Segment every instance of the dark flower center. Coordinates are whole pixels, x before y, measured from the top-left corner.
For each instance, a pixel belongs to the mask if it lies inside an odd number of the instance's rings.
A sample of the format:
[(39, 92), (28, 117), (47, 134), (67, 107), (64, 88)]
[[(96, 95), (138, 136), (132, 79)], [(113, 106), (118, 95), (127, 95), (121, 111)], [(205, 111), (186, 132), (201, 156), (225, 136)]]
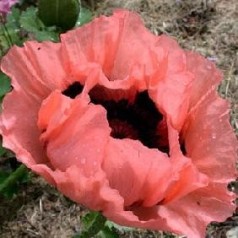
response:
[[(103, 99), (102, 95), (98, 95), (100, 85), (91, 90), (89, 94), (91, 99), (91, 103), (102, 105), (106, 109), (107, 113), (107, 118), (110, 126), (112, 130), (111, 132), (111, 136), (119, 139), (128, 138), (132, 139), (139, 140), (146, 146), (150, 148), (156, 148), (164, 152), (169, 153), (168, 137), (167, 133), (167, 127), (162, 131), (158, 130), (160, 129), (159, 123), (162, 123), (163, 116), (156, 107), (153, 101), (150, 99), (147, 90), (137, 94), (135, 98), (133, 103), (132, 103), (125, 99), (117, 100), (108, 100)], [(105, 92), (105, 88), (103, 88), (102, 93)], [(97, 93), (94, 93), (94, 90), (97, 90)]]
[(62, 94), (69, 97), (73, 99), (82, 92), (83, 88), (83, 84), (82, 86), (79, 82), (74, 82), (74, 83), (70, 85), (67, 89), (62, 92)]
[[(113, 95), (114, 92), (101, 86), (95, 86), (89, 93), (92, 103), (103, 106), (107, 112), (107, 117), (109, 124), (111, 128), (111, 137), (121, 139), (128, 138), (136, 140), (140, 140), (143, 144), (149, 148), (156, 148), (165, 153), (169, 153), (168, 132), (166, 123), (163, 119), (163, 115), (159, 111), (154, 103), (150, 98), (147, 91), (144, 91), (137, 94), (132, 102), (126, 99), (115, 100), (110, 98), (109, 94)], [(83, 86), (79, 82), (75, 82), (62, 92), (65, 95), (71, 98), (74, 98), (82, 92)], [(186, 153), (184, 145), (182, 143), (181, 148), (184, 153)]]

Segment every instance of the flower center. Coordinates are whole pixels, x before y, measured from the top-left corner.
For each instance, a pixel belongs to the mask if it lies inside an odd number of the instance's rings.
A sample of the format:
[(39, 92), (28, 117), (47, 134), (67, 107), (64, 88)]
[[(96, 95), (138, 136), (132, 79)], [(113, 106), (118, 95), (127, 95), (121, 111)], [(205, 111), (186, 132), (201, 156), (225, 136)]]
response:
[(75, 82), (72, 84), (66, 89), (62, 92), (62, 94), (69, 97), (73, 99), (82, 92), (83, 88), (83, 84), (82, 86), (79, 82)]
[[(156, 148), (164, 152), (169, 153), (168, 134), (166, 124), (162, 127), (163, 121), (163, 116), (156, 107), (153, 101), (150, 99), (147, 91), (144, 91), (137, 94), (133, 102), (128, 102), (130, 101), (125, 99), (115, 100), (108, 100), (109, 93), (107, 92), (106, 100), (102, 97), (102, 93), (105, 92), (105, 89), (101, 90), (101, 94), (94, 93), (94, 87), (89, 93), (92, 103), (97, 104), (102, 106), (106, 109), (107, 113), (107, 118), (110, 126), (112, 130), (110, 135), (115, 138), (121, 139), (128, 138), (136, 140), (140, 140), (144, 145), (150, 148)], [(97, 92), (99, 87), (97, 86)]]
[[(144, 91), (137, 94), (132, 102), (126, 99), (122, 99), (116, 100), (113, 97), (113, 90), (107, 89), (101, 86), (95, 86), (89, 93), (90, 98), (92, 103), (103, 106), (107, 112), (107, 117), (109, 124), (111, 128), (111, 135), (113, 138), (122, 139), (127, 138), (136, 140), (140, 140), (143, 144), (149, 148), (156, 148), (163, 152), (167, 153), (169, 152), (168, 133), (167, 126), (165, 120), (163, 120), (163, 115), (159, 111), (154, 103), (150, 98), (147, 91)], [(83, 86), (79, 82), (75, 82), (62, 92), (65, 95), (71, 98), (74, 98), (83, 91)]]

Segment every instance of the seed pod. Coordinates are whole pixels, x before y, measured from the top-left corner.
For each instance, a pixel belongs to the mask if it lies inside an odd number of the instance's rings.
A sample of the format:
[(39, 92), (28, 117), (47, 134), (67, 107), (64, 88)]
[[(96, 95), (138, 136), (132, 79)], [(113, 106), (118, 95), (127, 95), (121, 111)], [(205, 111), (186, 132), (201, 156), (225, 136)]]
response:
[(77, 20), (79, 13), (80, 9), (80, 5), (78, 0), (39, 0), (38, 11), (39, 17), (43, 22), (46, 26), (51, 26), (55, 25), (62, 28), (62, 29), (67, 30), (73, 28)]

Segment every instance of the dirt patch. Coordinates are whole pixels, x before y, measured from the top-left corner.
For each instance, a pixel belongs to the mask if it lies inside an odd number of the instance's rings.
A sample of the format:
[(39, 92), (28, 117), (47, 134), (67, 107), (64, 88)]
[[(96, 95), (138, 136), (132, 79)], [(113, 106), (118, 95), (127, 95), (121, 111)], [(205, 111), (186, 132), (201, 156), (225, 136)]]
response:
[[(231, 122), (238, 136), (238, 4), (237, 0), (172, 0), (121, 0), (117, 1), (105, 0), (97, 1), (90, 0), (86, 4), (95, 10), (95, 15), (104, 14), (110, 14), (116, 8), (125, 8), (136, 11), (142, 15), (147, 27), (156, 35), (164, 33), (176, 38), (180, 45), (186, 49), (197, 51), (217, 64), (224, 74), (224, 79), (218, 90), (221, 95), (231, 101), (232, 105)], [(0, 237), (5, 238), (42, 238), (46, 237), (53, 238), (68, 238), (80, 230), (80, 217), (86, 210), (79, 206), (71, 202), (38, 177), (34, 177), (28, 186), (24, 188), (18, 196), (9, 202), (1, 200), (0, 213)], [(208, 237), (222, 238), (231, 227), (238, 226), (237, 216), (234, 216), (225, 223), (216, 224), (209, 228), (209, 233)], [(139, 230), (122, 233), (120, 237), (149, 237), (153, 238), (158, 237), (173, 237), (159, 232), (143, 231)]]
[(28, 238), (61, 237), (63, 238), (70, 237), (75, 233), (79, 231), (80, 219), (84, 213), (83, 208), (75, 204), (60, 194), (52, 187), (40, 178), (35, 176), (29, 184), (22, 189), (20, 194), (11, 201), (1, 201), (0, 212), (0, 237), (7, 238), (24, 237)]

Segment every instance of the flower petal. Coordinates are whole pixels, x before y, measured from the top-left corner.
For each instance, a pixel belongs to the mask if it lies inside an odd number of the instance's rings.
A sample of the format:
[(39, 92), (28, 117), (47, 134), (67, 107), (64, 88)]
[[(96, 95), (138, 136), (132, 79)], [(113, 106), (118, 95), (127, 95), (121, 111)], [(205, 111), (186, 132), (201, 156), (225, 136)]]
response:
[(119, 10), (114, 12), (113, 16), (109, 17), (99, 17), (89, 24), (75, 30), (62, 35), (61, 38), (66, 59), (65, 60), (71, 64), (67, 64), (71, 72), (81, 77), (86, 71), (87, 67), (97, 67), (94, 65), (99, 65), (109, 80), (121, 80), (127, 77), (134, 66), (135, 65), (146, 65), (147, 68), (151, 68), (149, 52), (150, 44), (158, 38), (154, 36), (144, 27), (140, 18), (137, 14), (126, 11)]
[(41, 100), (49, 94), (51, 90), (57, 89), (64, 89), (69, 84), (66, 75), (64, 68), (62, 64), (61, 53), (61, 45), (56, 43), (48, 42), (41, 43), (30, 41), (25, 43), (24, 47), (22, 48), (15, 46), (11, 48), (7, 55), (2, 59), (1, 63), (1, 67), (2, 71), (6, 73), (12, 80), (12, 85), (15, 90), (22, 90), (29, 95), (36, 98), (41, 98)]
[(197, 53), (193, 52), (186, 52), (187, 63), (187, 67), (190, 72), (194, 75), (193, 80), (191, 87), (191, 91), (189, 103), (189, 108), (191, 111), (193, 107), (195, 107), (204, 100), (209, 93), (216, 90), (216, 88), (222, 79), (222, 77), (221, 73), (215, 66), (212, 62), (206, 59)]
[(209, 181), (209, 177), (197, 169), (195, 165), (193, 164), (192, 159), (182, 153), (180, 143), (179, 132), (171, 126), (167, 120), (168, 129), (168, 133), (170, 150), (170, 158), (173, 168), (173, 174), (176, 179), (168, 188), (165, 199), (163, 200), (163, 204), (176, 200), (198, 189), (198, 188), (207, 187)]
[(67, 168), (65, 172), (57, 170), (54, 173), (54, 178), (56, 182), (57, 187), (60, 191), (71, 199), (91, 209), (98, 211), (105, 211), (103, 212), (111, 211), (115, 213), (123, 208), (123, 199), (116, 190), (110, 188), (106, 177), (104, 172), (98, 167), (92, 176), (85, 176), (85, 168), (73, 165)]
[[(186, 152), (200, 172), (206, 174), (210, 179), (208, 186), (200, 189), (184, 198), (172, 205), (175, 213), (175, 207), (177, 203), (176, 209), (188, 206), (187, 211), (197, 205), (191, 205), (197, 200), (198, 207), (196, 210), (202, 209), (202, 212), (197, 213), (197, 217), (193, 217), (194, 223), (189, 226), (201, 227), (212, 221), (222, 221), (233, 213), (235, 205), (231, 202), (236, 198), (234, 194), (228, 191), (227, 187), (228, 183), (237, 177), (237, 172), (235, 167), (238, 145), (236, 138), (229, 122), (229, 103), (218, 97), (216, 90), (216, 86), (221, 78), (219, 72), (216, 71), (213, 65), (195, 54), (190, 54), (191, 59), (190, 70), (196, 75), (192, 88), (192, 92), (190, 102), (190, 110), (181, 134), (182, 139), (185, 143)], [(193, 60), (199, 61), (196, 65)], [(184, 216), (188, 215), (185, 212)]]
[(43, 146), (39, 139), (40, 133), (37, 127), (37, 117), (38, 111), (40, 107), (40, 102), (23, 92), (14, 90), (4, 98), (4, 101), (2, 107), (2, 112), (0, 118), (0, 131), (3, 136), (3, 146), (15, 152), (18, 159), (29, 167), (34, 164), (39, 163), (48, 163), (47, 157), (44, 151)]
[(160, 202), (164, 197), (164, 193), (168, 186), (172, 180), (172, 173), (170, 160), (167, 155), (155, 149), (149, 149), (143, 145), (138, 141), (127, 139), (120, 140), (112, 138), (107, 146), (107, 149), (105, 153), (105, 158), (103, 164), (103, 168), (107, 175), (111, 187), (118, 190), (121, 195), (125, 200), (125, 206), (129, 207), (134, 205), (137, 206), (141, 205), (150, 206)]
[(235, 178), (237, 173), (235, 166), (238, 145), (237, 140), (229, 122), (229, 103), (223, 99), (219, 98), (215, 90), (210, 90), (209, 93), (206, 93), (209, 89), (204, 88), (205, 95), (204, 99), (199, 101), (191, 110), (189, 115), (186, 120), (186, 124), (182, 132), (182, 137), (184, 141), (188, 156), (192, 158), (193, 162), (200, 171), (206, 174), (214, 181), (222, 181), (226, 183)]
[(39, 112), (39, 117), (38, 124), (41, 129), (44, 129), (41, 138), (45, 144), (47, 154), (53, 166), (59, 170), (64, 171), (73, 165), (82, 168), (82, 172), (90, 176), (94, 173), (101, 164), (103, 159), (105, 147), (109, 138), (110, 132), (111, 130), (107, 121), (105, 108), (91, 104), (88, 105), (88, 101), (81, 95), (83, 97), (78, 97), (74, 100), (62, 95), (59, 91), (55, 91), (45, 100)]
[(185, 197), (180, 199), (165, 206), (161, 206), (158, 210), (158, 215), (166, 220), (170, 230), (180, 234), (185, 234), (189, 237), (196, 238), (200, 238), (205, 236), (206, 227), (210, 222), (215, 221), (221, 222), (225, 220), (228, 216), (232, 215), (234, 208), (231, 204), (223, 201), (218, 200), (214, 197), (210, 197), (201, 193), (199, 190)]
[(154, 52), (151, 53), (153, 57), (159, 58), (158, 51), (161, 55), (161, 47), (164, 51), (164, 57), (160, 61), (156, 61), (160, 64), (158, 66), (154, 66), (155, 69), (153, 74), (149, 78), (149, 92), (150, 96), (156, 104), (159, 109), (167, 118), (173, 126), (176, 129), (180, 130), (183, 124), (187, 114), (189, 103), (190, 93), (191, 84), (193, 79), (193, 75), (187, 69), (187, 65), (186, 56), (184, 52), (178, 45), (175, 41), (164, 35), (158, 38)]

